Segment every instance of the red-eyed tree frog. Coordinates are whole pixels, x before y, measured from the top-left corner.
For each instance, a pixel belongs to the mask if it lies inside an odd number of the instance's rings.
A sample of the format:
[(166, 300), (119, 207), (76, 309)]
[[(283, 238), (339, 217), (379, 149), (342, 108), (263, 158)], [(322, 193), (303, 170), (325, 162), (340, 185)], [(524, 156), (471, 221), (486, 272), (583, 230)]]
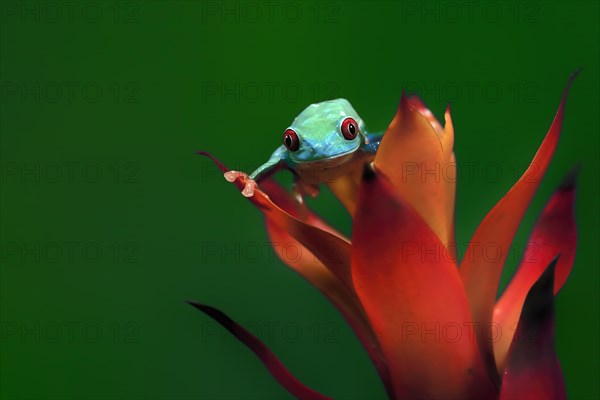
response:
[[(257, 183), (270, 176), (278, 170), (287, 168), (295, 175), (295, 190), (299, 195), (308, 193), (314, 196), (318, 193), (318, 184), (324, 183), (330, 186), (335, 185), (337, 180), (346, 176), (358, 166), (362, 172), (363, 163), (372, 161), (383, 134), (369, 134), (363, 121), (351, 105), (346, 99), (335, 99), (310, 105), (299, 114), (283, 134), (283, 144), (275, 150), (268, 161), (252, 172), (242, 193), (247, 197), (252, 197)], [(225, 174), (225, 178), (232, 183), (239, 176), (247, 176), (242, 172), (230, 171)]]

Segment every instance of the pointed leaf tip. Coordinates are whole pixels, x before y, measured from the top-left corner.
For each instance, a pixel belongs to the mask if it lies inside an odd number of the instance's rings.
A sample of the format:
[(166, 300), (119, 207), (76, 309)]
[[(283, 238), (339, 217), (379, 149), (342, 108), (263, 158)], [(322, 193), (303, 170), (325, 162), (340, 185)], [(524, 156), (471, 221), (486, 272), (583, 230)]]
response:
[(208, 152), (204, 151), (197, 151), (196, 154), (206, 157), (212, 160), (219, 170), (220, 170), (224, 173), (230, 170), (218, 159), (215, 156)]
[(582, 166), (581, 164), (577, 164), (571, 169), (563, 179), (561, 183), (559, 184), (558, 189), (562, 191), (570, 191), (574, 189), (576, 185), (576, 180), (581, 170)]
[(570, 74), (569, 79), (569, 83), (572, 83), (576, 77), (580, 74), (583, 69), (583, 67), (578, 67)]
[[(542, 308), (545, 308), (548, 302), (552, 302), (554, 295), (554, 280), (556, 265), (560, 257), (560, 253), (554, 257), (536, 283), (532, 287), (526, 298), (525, 303), (524, 312), (528, 309), (534, 311), (538, 311)], [(540, 299), (546, 300), (543, 303)]]
[(582, 69), (583, 68), (577, 68), (569, 75), (567, 83), (565, 88), (563, 92), (563, 104), (570, 89), (570, 88), (574, 81), (580, 73)]
[(363, 180), (367, 182), (372, 182), (376, 177), (375, 172), (371, 164), (366, 163), (364, 166), (363, 171)]
[(400, 109), (405, 109), (408, 105), (408, 97), (405, 89), (403, 89), (401, 95), (399, 106)]

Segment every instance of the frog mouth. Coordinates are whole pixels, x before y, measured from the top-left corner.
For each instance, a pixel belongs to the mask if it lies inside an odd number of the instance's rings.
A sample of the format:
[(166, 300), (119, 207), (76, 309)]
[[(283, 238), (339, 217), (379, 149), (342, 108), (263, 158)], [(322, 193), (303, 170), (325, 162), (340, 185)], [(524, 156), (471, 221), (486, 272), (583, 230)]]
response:
[(333, 168), (338, 166), (344, 163), (358, 150), (359, 146), (356, 147), (344, 152), (329, 156), (326, 158), (306, 161), (304, 160), (299, 160), (295, 159), (292, 154), (292, 159), (296, 164), (306, 166), (313, 164), (321, 169), (328, 168)]
[(342, 153), (337, 154), (328, 158), (324, 160), (317, 161), (320, 167), (321, 168), (325, 169), (329, 168), (333, 168), (345, 163), (349, 159), (352, 157), (356, 149)]

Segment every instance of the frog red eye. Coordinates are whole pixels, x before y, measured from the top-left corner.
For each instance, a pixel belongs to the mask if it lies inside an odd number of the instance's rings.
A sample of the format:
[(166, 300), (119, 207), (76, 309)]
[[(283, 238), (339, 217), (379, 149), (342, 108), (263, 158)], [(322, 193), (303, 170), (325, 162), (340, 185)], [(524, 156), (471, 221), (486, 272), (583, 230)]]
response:
[(293, 152), (293, 151), (297, 151), (299, 147), (299, 139), (297, 133), (292, 129), (287, 129), (284, 134), (283, 139), (283, 143), (286, 148)]
[(346, 140), (351, 140), (355, 139), (359, 131), (358, 125), (354, 119), (350, 117), (344, 119), (341, 125), (341, 131)]

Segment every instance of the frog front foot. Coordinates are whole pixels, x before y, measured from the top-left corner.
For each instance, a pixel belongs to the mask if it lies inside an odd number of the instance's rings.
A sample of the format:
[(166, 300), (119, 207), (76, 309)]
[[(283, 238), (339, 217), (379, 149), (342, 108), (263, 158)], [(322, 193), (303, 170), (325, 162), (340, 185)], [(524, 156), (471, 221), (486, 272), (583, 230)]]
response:
[(229, 182), (235, 182), (239, 177), (245, 184), (244, 188), (241, 193), (246, 197), (252, 197), (257, 186), (257, 184), (254, 179), (250, 178), (246, 173), (238, 171), (231, 170), (224, 173), (225, 179)]
[(313, 198), (317, 197), (320, 191), (319, 185), (315, 184), (307, 183), (301, 180), (297, 180), (294, 185), (294, 192), (301, 197), (307, 195)]

